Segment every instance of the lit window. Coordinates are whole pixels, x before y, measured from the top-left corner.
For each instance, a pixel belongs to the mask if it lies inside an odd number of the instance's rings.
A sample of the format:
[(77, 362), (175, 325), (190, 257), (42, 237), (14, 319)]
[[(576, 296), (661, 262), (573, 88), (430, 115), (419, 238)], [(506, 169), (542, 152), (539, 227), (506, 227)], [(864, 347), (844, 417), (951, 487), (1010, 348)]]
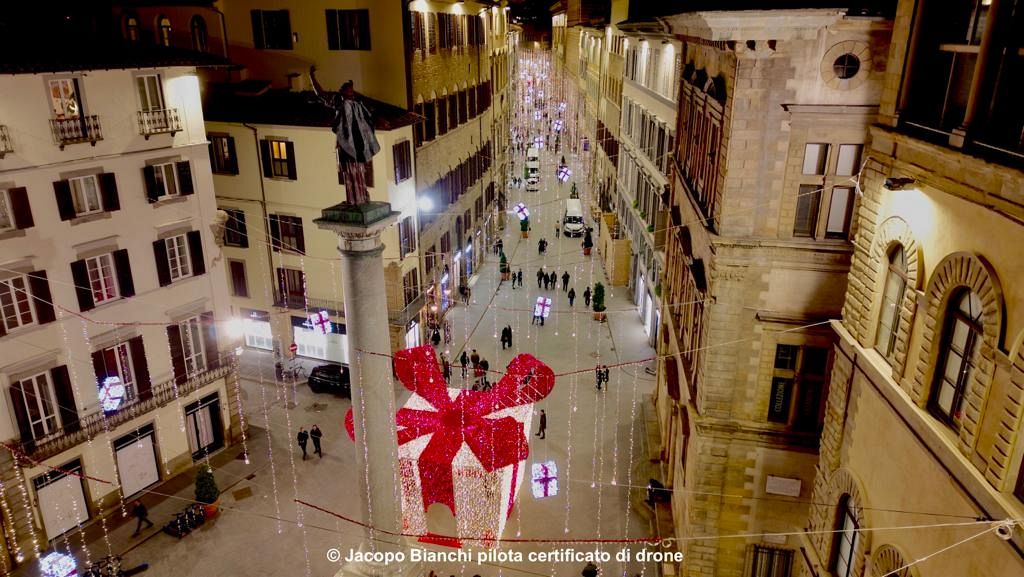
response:
[(171, 46), (171, 37), (172, 29), (170, 19), (164, 16), (161, 16), (158, 21), (158, 31), (160, 44), (167, 47)]
[(28, 422), (28, 426), (34, 439), (41, 439), (56, 432), (59, 426), (55, 403), (53, 401), (55, 395), (48, 373), (44, 372), (16, 382), (12, 383), (12, 396), (15, 403), (21, 406), (16, 411), (23, 409)]
[(102, 211), (98, 181), (95, 175), (90, 175), (82, 177), (72, 178), (68, 180), (71, 189), (73, 206), (76, 216), (81, 216)]
[(132, 360), (130, 346), (128, 342), (124, 342), (103, 350), (102, 353), (103, 371), (107, 377), (116, 376), (120, 379), (125, 388), (125, 393), (123, 403), (135, 397), (135, 377)]
[(207, 363), (205, 356), (203, 329), (201, 318), (197, 316), (189, 319), (180, 324), (180, 330), (186, 374), (190, 378), (195, 377), (206, 369)]
[(115, 278), (113, 260), (110, 253), (87, 259), (86, 264), (92, 296), (95, 304), (99, 304), (117, 299), (119, 295)]
[(825, 174), (829, 145), (820, 143), (806, 143), (802, 173), (806, 175), (821, 175)]

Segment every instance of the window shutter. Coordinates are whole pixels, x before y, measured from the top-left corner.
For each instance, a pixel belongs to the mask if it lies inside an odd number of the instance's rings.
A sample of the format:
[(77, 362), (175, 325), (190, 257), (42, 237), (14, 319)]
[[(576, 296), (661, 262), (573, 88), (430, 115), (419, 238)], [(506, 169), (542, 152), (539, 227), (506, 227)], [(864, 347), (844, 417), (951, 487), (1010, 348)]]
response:
[(129, 258), (127, 249), (121, 249), (113, 252), (113, 260), (118, 281), (119, 293), (122, 298), (126, 298), (136, 295), (135, 291)]
[(155, 167), (151, 166), (145, 166), (143, 169), (145, 186), (147, 198), (150, 203), (157, 202), (162, 191), (156, 180), (155, 171)]
[(296, 217), (292, 225), (296, 229), (295, 232), (297, 246), (294, 248), (300, 253), (305, 253), (304, 234), (304, 228), (300, 217)]
[(294, 148), (294, 143), (289, 141), (285, 143), (286, 149), (288, 172), (289, 179), (293, 180), (297, 180), (296, 164)]
[(114, 173), (101, 173), (98, 178), (102, 199), (103, 210), (109, 212), (120, 210), (119, 197), (117, 187), (116, 178)]
[(271, 240), (271, 244), (274, 251), (281, 251), (281, 246), (280, 223), (278, 217), (275, 215), (270, 215), (269, 218)]
[(200, 231), (189, 231), (187, 235), (189, 249), (190, 261), (193, 275), (200, 275), (206, 273), (206, 265), (203, 253), (201, 235)]
[(263, 168), (263, 173), (264, 177), (269, 178), (273, 177), (273, 171), (271, 157), (270, 142), (266, 140), (260, 140), (260, 149)]
[(10, 203), (10, 208), (16, 229), (22, 230), (34, 226), (34, 222), (31, 211), (27, 195), (27, 189), (23, 187), (8, 189), (8, 196)]
[(66, 180), (62, 180), (53, 182), (57, 205), (61, 221), (72, 220), (75, 216), (75, 211), (71, 193), (70, 183)]
[(235, 145), (235, 141), (233, 137), (229, 136), (226, 137), (228, 154), (229, 157), (225, 167), (224, 167), (226, 171), (236, 175), (239, 173)]
[(20, 436), (20, 439), (26, 450), (31, 450), (32, 446), (33, 434), (24, 399), (24, 391), (20, 381), (15, 381), (10, 388), (10, 393)]
[(238, 234), (240, 240), (239, 247), (244, 248), (249, 248), (249, 243), (247, 233), (247, 227), (245, 219), (245, 213), (241, 210), (237, 210), (233, 211), (229, 211), (229, 220), (226, 226)]
[(72, 275), (79, 306), (81, 312), (92, 310), (95, 306), (87, 270), (87, 265), (85, 260), (78, 260), (71, 263), (71, 267)]
[(158, 240), (153, 242), (154, 256), (157, 270), (159, 286), (163, 287), (171, 284), (171, 278), (166, 243), (164, 240)]
[(175, 163), (179, 182), (179, 193), (182, 195), (191, 195), (195, 193), (190, 164), (190, 161), (181, 161)]
[(103, 350), (99, 350), (92, 353), (92, 362), (94, 370), (95, 382), (98, 384), (103, 382), (110, 374), (107, 370), (105, 359), (105, 355)]
[(56, 319), (52, 298), (47, 278), (46, 271), (42, 270), (29, 273), (29, 287), (31, 295), (35, 301), (36, 319), (39, 324), (44, 324), (52, 322)]
[(61, 422), (65, 433), (70, 433), (79, 430), (80, 426), (77, 408), (72, 390), (70, 378), (68, 369), (66, 365), (61, 365), (51, 370), (51, 377), (53, 381), (53, 386)]
[(217, 339), (216, 324), (214, 320), (213, 312), (205, 312), (200, 315), (201, 324), (204, 330), (204, 347), (207, 364), (208, 369), (212, 369), (219, 368), (221, 360), (219, 355), (219, 351)]
[(130, 351), (132, 360), (137, 392), (140, 401), (144, 401), (152, 397), (152, 391), (151, 380), (148, 368), (148, 362), (145, 353), (142, 336), (136, 336), (128, 341)]
[(340, 50), (337, 10), (332, 9), (328, 9), (325, 11), (326, 15), (327, 37), (329, 50)]
[(263, 27), (262, 10), (251, 10), (251, 15), (254, 47), (258, 49), (262, 49), (266, 47)]
[(438, 15), (434, 12), (430, 12), (428, 15), (428, 28), (427, 32), (428, 38), (428, 45), (429, 53), (433, 54), (437, 52), (438, 34), (439, 34), (438, 25)]
[(173, 373), (176, 384), (180, 385), (187, 381), (187, 377), (181, 338), (181, 330), (180, 326), (176, 324), (166, 326)]

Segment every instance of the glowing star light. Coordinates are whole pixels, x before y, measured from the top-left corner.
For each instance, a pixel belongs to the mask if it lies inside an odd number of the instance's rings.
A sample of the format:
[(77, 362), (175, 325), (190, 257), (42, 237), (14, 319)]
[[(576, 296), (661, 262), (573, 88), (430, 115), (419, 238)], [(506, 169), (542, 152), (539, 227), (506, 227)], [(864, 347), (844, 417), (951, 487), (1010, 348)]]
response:
[(564, 102), (560, 102), (558, 105), (558, 109), (560, 112), (564, 112), (566, 109), (566, 103)]
[(536, 120), (540, 120), (542, 117), (542, 113), (540, 110), (536, 110), (534, 113), (534, 119)]
[(543, 148), (544, 146), (544, 137), (540, 136), (536, 136), (538, 137), (535, 137), (534, 142), (535, 147), (539, 148)]
[(563, 165), (558, 168), (557, 175), (558, 179), (562, 182), (567, 182), (572, 174), (572, 172), (567, 165)]
[(99, 388), (99, 399), (104, 412), (113, 412), (118, 410), (124, 400), (126, 393), (126, 389), (120, 378), (116, 376), (111, 376), (104, 379)]
[(311, 326), (312, 326), (314, 331), (320, 334), (328, 334), (332, 332), (332, 325), (329, 319), (329, 314), (326, 310), (311, 314), (308, 318)]
[(529, 215), (529, 210), (524, 203), (518, 203), (514, 208), (516, 213), (521, 221), (528, 219)]
[(563, 126), (563, 121), (560, 119), (556, 120), (555, 120), (553, 124), (553, 128), (555, 132), (559, 132), (562, 130)]
[(532, 472), (531, 481), (532, 495), (538, 499), (558, 495), (557, 468), (555, 461), (547, 461), (542, 463), (533, 463), (531, 467)]
[(69, 577), (77, 575), (77, 568), (75, 558), (69, 555), (57, 552), (51, 552), (40, 559), (40, 567), (44, 577)]
[(548, 318), (549, 316), (552, 302), (550, 298), (541, 296), (537, 298), (534, 311), (534, 316), (537, 317)]

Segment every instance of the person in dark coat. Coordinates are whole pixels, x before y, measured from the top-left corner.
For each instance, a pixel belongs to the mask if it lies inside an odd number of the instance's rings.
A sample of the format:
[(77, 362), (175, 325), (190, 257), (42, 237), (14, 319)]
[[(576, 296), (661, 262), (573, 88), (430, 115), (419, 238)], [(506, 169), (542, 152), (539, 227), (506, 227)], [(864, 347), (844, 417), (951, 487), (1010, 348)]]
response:
[(591, 303), (591, 297), (592, 295), (591, 290), (589, 286), (588, 285), (583, 294), (586, 306), (589, 307)]
[(470, 360), (472, 365), (474, 369), (478, 368), (480, 362), (480, 358), (481, 358), (476, 349), (472, 349), (470, 356)]
[(561, 277), (562, 281), (562, 288), (563, 292), (567, 291), (570, 278), (570, 274), (566, 270)]
[(439, 346), (441, 340), (441, 336), (440, 331), (435, 327), (432, 332), (431, 341), (435, 348)]
[(300, 430), (297, 436), (297, 440), (298, 444), (302, 451), (302, 457), (304, 461), (307, 457), (307, 446), (309, 435), (304, 428), (300, 427)]
[(503, 250), (503, 241), (502, 239), (498, 239), (495, 246), (495, 253), (496, 255), (500, 254)]
[(550, 281), (552, 289), (557, 289), (558, 281), (557, 271), (552, 271), (550, 275)]
[(148, 510), (144, 504), (139, 500), (135, 500), (131, 511), (133, 516), (137, 518), (137, 526), (135, 531), (132, 535), (133, 538), (137, 536), (141, 533), (143, 522), (147, 525), (146, 529), (153, 527), (154, 525), (148, 518)]
[(512, 341), (513, 331), (510, 325), (506, 325), (505, 329), (506, 335), (506, 340), (509, 348), (512, 349)]
[(467, 352), (463, 350), (459, 358), (460, 363), (462, 372), (462, 377), (466, 378), (468, 373), (467, 370), (467, 366), (469, 362), (469, 358)]
[(597, 390), (602, 390), (603, 376), (602, 366), (598, 365), (595, 369), (595, 373), (596, 385)]
[(568, 292), (568, 298), (570, 306), (571, 308), (573, 305), (574, 300), (576, 297), (576, 293), (574, 288), (570, 288)]
[(314, 424), (309, 434), (309, 436), (312, 440), (314, 448), (314, 453), (318, 455), (322, 458), (321, 440), (323, 436), (321, 431), (318, 426)]
[(542, 285), (545, 281), (547, 277), (542, 268), (539, 268), (537, 274), (537, 281), (538, 289), (540, 289)]
[(560, 235), (561, 227), (556, 221), (555, 231), (555, 235), (556, 239), (558, 239)]
[(540, 411), (539, 424), (539, 429), (536, 435), (543, 439), (546, 437), (546, 428), (547, 424), (545, 411), (543, 409)]
[(452, 365), (450, 360), (447, 354), (443, 352), (441, 356), (442, 365), (443, 371), (443, 377), (446, 383), (450, 381), (452, 369)]
[(479, 367), (482, 383), (482, 390), (486, 391), (489, 390), (490, 386), (488, 379), (489, 362), (485, 359), (481, 359)]
[(516, 274), (516, 279), (519, 286), (521, 289), (523, 286), (523, 272), (520, 268)]

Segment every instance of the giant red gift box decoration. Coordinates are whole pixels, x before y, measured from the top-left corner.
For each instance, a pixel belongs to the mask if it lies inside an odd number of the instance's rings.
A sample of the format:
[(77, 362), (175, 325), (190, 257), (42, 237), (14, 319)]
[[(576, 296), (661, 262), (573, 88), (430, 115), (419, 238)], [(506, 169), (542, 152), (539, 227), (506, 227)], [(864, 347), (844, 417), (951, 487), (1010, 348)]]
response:
[[(402, 496), (403, 527), (405, 534), (428, 535), (427, 510), (436, 503), (446, 506), (455, 517), (456, 538), (470, 540), (471, 544), (489, 546), (500, 537), (515, 503), (529, 454), (528, 435), (531, 429), (533, 403), (547, 396), (554, 386), (554, 373), (549, 367), (531, 355), (519, 354), (510, 364), (505, 375), (488, 392), (448, 388), (431, 346), (422, 346), (400, 351), (395, 355), (395, 368), (399, 379), (413, 394), (396, 416)], [(354, 439), (352, 410), (346, 415), (346, 428)]]

